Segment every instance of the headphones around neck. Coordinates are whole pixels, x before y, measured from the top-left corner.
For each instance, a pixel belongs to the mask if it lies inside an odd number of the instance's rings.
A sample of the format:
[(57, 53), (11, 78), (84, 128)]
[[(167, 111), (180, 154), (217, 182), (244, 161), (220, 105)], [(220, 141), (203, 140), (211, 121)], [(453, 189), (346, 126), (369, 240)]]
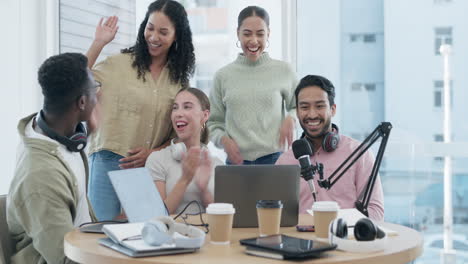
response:
[(373, 221), (368, 218), (362, 218), (355, 223), (354, 230), (354, 236), (355, 240), (351, 239), (348, 239), (348, 227), (346, 222), (343, 218), (339, 218), (332, 221), (329, 226), (329, 242), (332, 244), (336, 244), (338, 249), (345, 251), (358, 253), (382, 251), (385, 247), (387, 237), (385, 232), (378, 227)]
[(182, 155), (187, 152), (187, 149), (184, 143), (183, 142), (175, 143), (175, 139), (172, 139), (171, 142), (170, 148), (172, 156), (176, 161), (181, 161), (182, 159)]
[(146, 222), (142, 230), (142, 237), (145, 243), (152, 246), (158, 246), (164, 244), (169, 244), (174, 243), (177, 248), (199, 248), (203, 246), (206, 234), (203, 231), (196, 227), (176, 222), (171, 218), (167, 216), (161, 216), (147, 222)]
[[(173, 159), (177, 161), (181, 161), (182, 159), (182, 155), (187, 152), (187, 149), (185, 143), (182, 142), (176, 143), (175, 142), (176, 139), (172, 139), (171, 142), (170, 148)], [(207, 147), (202, 143), (201, 146), (203, 148)]]
[(57, 141), (63, 145), (66, 146), (69, 151), (75, 152), (79, 152), (83, 150), (86, 146), (87, 142), (87, 132), (85, 127), (80, 121), (76, 128), (75, 134), (68, 138), (69, 137), (62, 136), (58, 134), (50, 128), (47, 124), (44, 119), (44, 114), (42, 110), (41, 110), (37, 118), (37, 123), (40, 128), (48, 137)]
[[(327, 152), (332, 152), (338, 148), (339, 143), (340, 139), (339, 130), (338, 126), (336, 124), (332, 123), (332, 129), (324, 135), (322, 142), (322, 149)], [(306, 138), (309, 142), (313, 152), (312, 156), (315, 152), (316, 151), (313, 149), (313, 145), (310, 138), (307, 137), (305, 133), (300, 137), (302, 138)]]

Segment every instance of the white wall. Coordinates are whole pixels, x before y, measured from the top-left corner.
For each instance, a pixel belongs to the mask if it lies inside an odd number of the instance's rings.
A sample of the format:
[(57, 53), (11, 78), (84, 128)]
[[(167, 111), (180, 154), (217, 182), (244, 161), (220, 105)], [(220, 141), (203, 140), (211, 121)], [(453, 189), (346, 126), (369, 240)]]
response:
[(107, 45), (102, 51), (97, 61), (99, 61), (112, 54), (119, 53), (122, 48), (126, 48), (134, 44), (136, 38), (135, 23), (135, 6), (136, 4), (134, 0), (114, 0), (110, 1), (88, 0), (61, 0), (60, 3), (60, 53), (69, 52), (75, 52), (86, 53), (93, 40), (96, 26), (100, 18), (115, 15), (119, 18), (118, 24), (119, 29), (113, 41)]
[(0, 166), (2, 170), (0, 177), (0, 194), (7, 193), (14, 171), (16, 149), (18, 142), (18, 136), (16, 130), (17, 123), (20, 118), (40, 109), (41, 93), (36, 78), (37, 68), (46, 57), (46, 35), (45, 29), (46, 7), (42, 1), (12, 0), (1, 0), (0, 5), (0, 31), (4, 37), (0, 44), (0, 50), (2, 50), (2, 59), (0, 63), (2, 101), (0, 105), (0, 111), (2, 118), (2, 150), (0, 154)]

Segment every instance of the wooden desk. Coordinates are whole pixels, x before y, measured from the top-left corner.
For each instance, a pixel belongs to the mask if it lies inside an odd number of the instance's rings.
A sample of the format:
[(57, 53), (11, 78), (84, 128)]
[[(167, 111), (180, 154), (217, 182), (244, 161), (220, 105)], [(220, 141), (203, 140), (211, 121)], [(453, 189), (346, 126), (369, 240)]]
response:
[[(256, 237), (258, 234), (258, 228), (234, 228), (232, 234), (231, 245), (214, 245), (209, 242), (209, 234), (207, 237), (205, 245), (196, 253), (162, 256), (143, 258), (131, 258), (98, 244), (97, 239), (105, 235), (82, 233), (77, 230), (71, 231), (65, 235), (64, 243), (66, 256), (77, 262), (89, 264), (96, 263), (106, 264), (129, 263), (194, 263), (207, 264), (230, 263), (234, 264), (243, 263), (279, 263), (282, 261), (265, 258), (246, 255), (244, 252), (245, 247), (240, 245), (239, 240), (246, 238)], [(382, 226), (387, 227), (398, 232), (398, 236), (389, 236), (387, 242), (387, 249), (381, 252), (366, 254), (350, 253), (335, 250), (328, 252), (326, 257), (301, 261), (301, 263), (335, 263), (386, 264), (407, 263), (415, 259), (422, 254), (423, 239), (420, 233), (412, 229), (399, 225), (387, 223), (382, 223)], [(281, 228), (281, 233), (289, 235), (309, 239), (315, 238), (314, 233), (305, 233), (297, 232), (293, 226), (286, 228)], [(299, 224), (311, 224), (313, 221), (313, 217), (309, 215), (300, 215), (299, 220)]]

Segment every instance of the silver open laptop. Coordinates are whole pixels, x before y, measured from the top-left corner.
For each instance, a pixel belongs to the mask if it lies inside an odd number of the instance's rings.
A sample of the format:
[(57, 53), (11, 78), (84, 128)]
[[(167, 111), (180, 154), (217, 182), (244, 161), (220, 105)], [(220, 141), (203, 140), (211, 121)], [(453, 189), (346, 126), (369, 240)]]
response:
[(215, 167), (215, 178), (214, 201), (217, 202), (232, 203), (236, 209), (233, 226), (236, 227), (258, 227), (256, 208), (256, 204), (257, 200), (281, 200), (283, 204), (281, 222), (281, 226), (292, 226), (297, 225), (298, 221), (299, 203), (299, 190), (300, 168), (298, 165), (224, 165)]
[(164, 217), (168, 215), (167, 210), (147, 168), (143, 168), (127, 169), (107, 172), (112, 184), (129, 221), (130, 222), (143, 222), (155, 217), (164, 215)]

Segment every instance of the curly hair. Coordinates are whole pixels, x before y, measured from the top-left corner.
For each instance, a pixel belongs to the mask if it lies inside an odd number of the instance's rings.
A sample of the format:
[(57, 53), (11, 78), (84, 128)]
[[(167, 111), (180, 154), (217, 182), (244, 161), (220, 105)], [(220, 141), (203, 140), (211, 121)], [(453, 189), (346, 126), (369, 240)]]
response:
[(181, 83), (183, 87), (188, 87), (189, 83), (189, 78), (193, 75), (195, 67), (195, 58), (194, 49), (192, 41), (192, 35), (186, 11), (180, 3), (172, 0), (157, 0), (149, 5), (144, 19), (140, 25), (138, 32), (136, 43), (131, 47), (121, 50), (122, 53), (131, 53), (133, 57), (132, 67), (137, 68), (138, 78), (145, 80), (144, 73), (150, 70), (150, 66), (152, 61), (151, 56), (148, 50), (148, 45), (145, 39), (144, 32), (150, 15), (156, 11), (164, 13), (170, 20), (173, 24), (175, 28), (176, 41), (171, 46), (168, 52), (168, 67), (172, 83)]
[(89, 92), (87, 83), (90, 81), (88, 73), (87, 61), (87, 57), (79, 53), (64, 53), (58, 55), (52, 56), (45, 60), (38, 70), (38, 81), (42, 89), (42, 93), (44, 96), (44, 109), (46, 112), (57, 113), (61, 113), (67, 111), (73, 102), (80, 96), (85, 95)]

